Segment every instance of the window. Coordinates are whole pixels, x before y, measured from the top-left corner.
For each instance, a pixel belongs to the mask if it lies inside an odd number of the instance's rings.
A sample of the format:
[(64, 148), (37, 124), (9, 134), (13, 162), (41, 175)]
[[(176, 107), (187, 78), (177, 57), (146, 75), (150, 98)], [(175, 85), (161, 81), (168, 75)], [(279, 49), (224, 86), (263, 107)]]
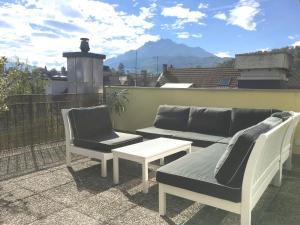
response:
[(222, 78), (221, 80), (220, 78), (219, 85), (220, 86), (229, 86), (231, 81), (231, 78)]

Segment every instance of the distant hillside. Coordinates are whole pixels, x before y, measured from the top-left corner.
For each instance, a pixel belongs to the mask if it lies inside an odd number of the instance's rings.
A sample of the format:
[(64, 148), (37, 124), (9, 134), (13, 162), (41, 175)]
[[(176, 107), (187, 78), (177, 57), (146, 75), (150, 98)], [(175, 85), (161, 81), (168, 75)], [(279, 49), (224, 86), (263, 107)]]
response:
[(125, 67), (125, 71), (134, 71), (136, 66), (136, 53), (137, 55), (137, 64), (138, 70), (146, 70), (155, 74), (157, 70), (157, 58), (158, 60), (158, 68), (160, 73), (162, 68), (162, 64), (172, 64), (175, 68), (198, 67), (213, 67), (225, 61), (227, 59), (220, 58), (209, 52), (199, 47), (190, 47), (183, 44), (178, 44), (168, 39), (162, 39), (155, 42), (146, 42), (143, 46), (136, 50), (132, 50), (125, 53), (114, 58), (109, 59), (104, 62), (104, 64), (116, 69), (120, 63), (123, 63)]

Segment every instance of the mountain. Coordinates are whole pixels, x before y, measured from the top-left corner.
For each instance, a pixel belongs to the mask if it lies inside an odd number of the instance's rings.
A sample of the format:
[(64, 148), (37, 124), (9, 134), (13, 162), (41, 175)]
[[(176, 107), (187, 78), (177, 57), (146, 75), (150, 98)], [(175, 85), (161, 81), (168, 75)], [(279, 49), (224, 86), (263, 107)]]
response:
[(222, 63), (226, 59), (220, 58), (209, 52), (199, 47), (190, 47), (186, 45), (176, 43), (169, 39), (161, 39), (155, 42), (148, 42), (138, 49), (129, 51), (123, 54), (113, 58), (107, 59), (104, 64), (113, 68), (117, 69), (119, 64), (123, 63), (125, 67), (125, 71), (135, 71), (136, 63), (136, 57), (137, 59), (137, 67), (138, 71), (142, 70), (146, 70), (153, 73), (157, 73), (157, 63), (159, 72), (160, 72), (162, 68), (162, 64), (171, 64), (176, 68), (199, 67), (211, 67), (215, 66), (220, 63)]

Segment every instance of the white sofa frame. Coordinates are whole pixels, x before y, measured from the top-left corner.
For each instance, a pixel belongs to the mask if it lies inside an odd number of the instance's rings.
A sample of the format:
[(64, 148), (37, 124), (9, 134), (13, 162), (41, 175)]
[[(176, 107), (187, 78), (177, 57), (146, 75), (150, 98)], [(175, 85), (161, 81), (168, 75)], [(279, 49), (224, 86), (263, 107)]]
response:
[(270, 183), (273, 183), (276, 187), (281, 184), (281, 172), (282, 165), (281, 156), (283, 141), (286, 135), (286, 133), (293, 120), (292, 117), (265, 133), (260, 135), (257, 139), (247, 163), (245, 171), (242, 185), (241, 202), (238, 203), (207, 195), (172, 186), (161, 183), (159, 183), (159, 215), (166, 215), (166, 194), (170, 194), (181, 197), (207, 205), (235, 213), (240, 214), (241, 218), (241, 225), (251, 225), (251, 214), (252, 210)]
[(290, 170), (292, 169), (292, 148), (294, 144), (294, 137), (295, 131), (299, 121), (300, 117), (300, 113), (296, 112), (290, 112), (292, 115), (292, 122), (289, 127), (286, 133), (285, 138), (283, 144), (281, 155), (281, 165), (285, 167), (285, 169)]
[(74, 137), (73, 135), (69, 117), (69, 111), (72, 109), (61, 109), (62, 113), (65, 131), (66, 147), (66, 162), (67, 166), (71, 167), (72, 155), (70, 154), (74, 153), (80, 155), (86, 156), (87, 157), (101, 160), (101, 176), (103, 177), (107, 177), (107, 161), (111, 159), (113, 159), (113, 154), (89, 149), (75, 146), (73, 143)]

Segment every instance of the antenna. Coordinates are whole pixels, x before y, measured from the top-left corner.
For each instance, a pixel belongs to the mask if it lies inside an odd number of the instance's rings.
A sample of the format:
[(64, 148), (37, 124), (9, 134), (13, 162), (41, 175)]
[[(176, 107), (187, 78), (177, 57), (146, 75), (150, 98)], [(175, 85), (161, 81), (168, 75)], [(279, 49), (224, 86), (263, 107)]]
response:
[(157, 70), (157, 77), (158, 75), (158, 55), (156, 58)]
[(137, 51), (136, 49), (136, 53), (135, 57), (136, 55), (135, 60), (135, 86), (137, 86)]

